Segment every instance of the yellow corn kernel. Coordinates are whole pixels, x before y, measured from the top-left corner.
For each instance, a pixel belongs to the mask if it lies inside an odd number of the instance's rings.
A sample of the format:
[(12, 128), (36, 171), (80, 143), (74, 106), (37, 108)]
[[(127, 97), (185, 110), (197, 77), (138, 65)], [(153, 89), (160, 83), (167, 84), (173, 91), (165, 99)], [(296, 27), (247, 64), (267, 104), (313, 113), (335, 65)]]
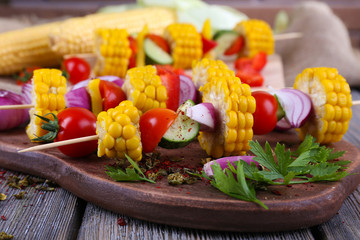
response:
[[(44, 135), (48, 132), (40, 127), (44, 122), (39, 118), (34, 115), (35, 114), (43, 116), (49, 113), (57, 114), (61, 110), (65, 109), (65, 98), (64, 96), (66, 92), (66, 79), (62, 76), (62, 72), (57, 69), (38, 69), (33, 71), (32, 86), (32, 104), (34, 107), (29, 110), (30, 117), (30, 121), (26, 129), (26, 132), (30, 140)], [(51, 115), (46, 115), (51, 119)]]
[(253, 57), (259, 52), (264, 52), (269, 55), (274, 54), (274, 43), (273, 34), (271, 28), (268, 23), (264, 21), (256, 19), (251, 19), (247, 20), (244, 20), (240, 22), (235, 26), (234, 30), (244, 37), (244, 46), (239, 56)]
[[(200, 132), (198, 139), (201, 147), (205, 150), (207, 154), (215, 158), (218, 158), (223, 156), (238, 155), (244, 154), (249, 148), (248, 141), (252, 139), (253, 135), (252, 127), (253, 125), (253, 118), (252, 114), (255, 108), (255, 102), (251, 96), (251, 91), (248, 92), (245, 86), (245, 93), (250, 95), (245, 96), (240, 79), (236, 77), (232, 74), (228, 75), (228, 69), (224, 69), (223, 74), (216, 73), (216, 76), (212, 76), (204, 85), (200, 87), (203, 102), (211, 102), (217, 110), (217, 117), (219, 125), (216, 127), (214, 132)], [(212, 60), (202, 60), (206, 63), (210, 63)]]
[(164, 32), (164, 37), (169, 43), (171, 49), (173, 60), (174, 69), (175, 68), (187, 69), (192, 67), (192, 62), (199, 60), (202, 56), (202, 42), (200, 33), (198, 33), (196, 29), (193, 25), (185, 23), (173, 23), (166, 28)]
[(160, 77), (157, 75), (157, 71), (155, 67), (150, 65), (148, 66), (138, 67), (128, 70), (124, 83), (122, 87), (127, 96), (127, 99), (133, 102), (134, 106), (139, 110), (140, 110), (141, 114), (153, 108), (160, 107), (166, 107), (166, 102), (168, 98), (167, 93), (166, 86), (162, 85)]
[(96, 131), (99, 137), (98, 146), (98, 157), (105, 155), (110, 158), (124, 158), (126, 154), (132, 158), (133, 160), (140, 161), (142, 157), (142, 147), (139, 129), (140, 112), (134, 107), (132, 102), (128, 100), (122, 102), (116, 107), (102, 112), (98, 114)]
[(303, 139), (308, 134), (310, 134), (316, 138), (317, 142), (325, 144), (341, 140), (342, 136), (347, 130), (352, 115), (351, 108), (352, 102), (349, 103), (349, 98), (351, 102), (350, 87), (346, 81), (338, 72), (335, 68), (330, 68), (321, 67), (317, 68), (311, 68), (305, 69), (302, 73), (298, 75), (294, 83), (294, 88), (302, 91), (306, 93), (311, 97), (314, 108), (315, 114), (298, 130), (300, 139)]
[(228, 76), (229, 77), (235, 76), (234, 72), (230, 70), (226, 64), (222, 61), (218, 60), (212, 60), (207, 58), (203, 58), (202, 60), (195, 62), (194, 60), (193, 69), (193, 80), (196, 87), (198, 89), (210, 80), (211, 78), (216, 77)]

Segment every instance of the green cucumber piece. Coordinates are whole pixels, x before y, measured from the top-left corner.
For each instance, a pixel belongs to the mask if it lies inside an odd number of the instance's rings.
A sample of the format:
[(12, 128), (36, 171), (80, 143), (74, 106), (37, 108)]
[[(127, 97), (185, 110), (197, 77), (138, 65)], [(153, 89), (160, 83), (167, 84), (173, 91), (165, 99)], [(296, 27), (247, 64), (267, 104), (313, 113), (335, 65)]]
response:
[(178, 117), (174, 121), (169, 128), (165, 133), (158, 145), (163, 148), (172, 149), (184, 147), (193, 141), (197, 136), (199, 132), (200, 127), (199, 123), (187, 117), (186, 112), (187, 108), (194, 106), (196, 104), (191, 100), (187, 100), (177, 109)]
[(145, 38), (144, 43), (144, 50), (146, 58), (146, 64), (158, 64), (163, 65), (172, 64), (173, 60), (171, 56), (157, 45), (150, 39), (149, 38)]
[(223, 56), (224, 53), (232, 44), (238, 37), (239, 35), (240, 34), (232, 30), (221, 30), (217, 32), (216, 32), (214, 36), (214, 39), (218, 44), (214, 50), (216, 56)]

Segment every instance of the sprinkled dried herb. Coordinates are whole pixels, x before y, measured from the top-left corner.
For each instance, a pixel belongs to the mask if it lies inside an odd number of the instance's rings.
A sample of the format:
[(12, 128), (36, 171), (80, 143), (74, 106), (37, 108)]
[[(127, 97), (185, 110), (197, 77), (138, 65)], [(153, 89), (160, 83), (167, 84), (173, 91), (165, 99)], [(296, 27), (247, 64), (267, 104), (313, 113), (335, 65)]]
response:
[(6, 195), (2, 193), (0, 193), (0, 201), (3, 201), (7, 199), (7, 195)]
[(8, 234), (4, 232), (0, 232), (0, 240), (9, 240), (14, 238), (14, 236), (10, 234)]
[(18, 199), (23, 199), (25, 194), (25, 192), (23, 191), (19, 192), (18, 194), (14, 194), (13, 196)]

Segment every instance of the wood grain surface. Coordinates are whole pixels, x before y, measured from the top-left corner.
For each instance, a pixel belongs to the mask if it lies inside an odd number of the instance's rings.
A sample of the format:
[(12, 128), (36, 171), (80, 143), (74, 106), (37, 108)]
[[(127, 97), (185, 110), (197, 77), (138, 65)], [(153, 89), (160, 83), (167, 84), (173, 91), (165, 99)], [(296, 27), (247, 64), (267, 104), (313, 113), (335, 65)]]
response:
[[(325, 222), (335, 215), (340, 208), (344, 200), (357, 186), (360, 182), (360, 175), (351, 175), (342, 180), (337, 182), (306, 184), (298, 184), (290, 186), (270, 186), (267, 191), (259, 191), (257, 195), (270, 209), (266, 210), (256, 204), (233, 199), (220, 192), (204, 181), (200, 181), (192, 185), (172, 186), (168, 184), (165, 178), (155, 184), (145, 183), (133, 183), (115, 182), (106, 175), (104, 165), (113, 163), (113, 161), (106, 158), (97, 158), (94, 154), (86, 158), (68, 158), (55, 149), (17, 154), (18, 150), (35, 144), (26, 142), (26, 136), (22, 129), (17, 129), (0, 133), (0, 166), (6, 168), (44, 177), (57, 182), (60, 186), (87, 201), (117, 213), (152, 222), (182, 227), (211, 230), (253, 232), (285, 231), (310, 227)], [(187, 166), (200, 167), (201, 158), (207, 157), (196, 141), (195, 142), (184, 148), (174, 150), (158, 149), (163, 159), (179, 156), (184, 158), (183, 163)], [(353, 160), (347, 171), (354, 173), (360, 171), (360, 157), (359, 150), (351, 144), (345, 141), (341, 141), (331, 146), (338, 150), (347, 150), (344, 158)], [(273, 146), (279, 141), (285, 142), (291, 146), (295, 146), (300, 142), (294, 130), (286, 133), (272, 133), (265, 136), (254, 136), (263, 146), (266, 140)], [(281, 193), (274, 195), (273, 190)]]

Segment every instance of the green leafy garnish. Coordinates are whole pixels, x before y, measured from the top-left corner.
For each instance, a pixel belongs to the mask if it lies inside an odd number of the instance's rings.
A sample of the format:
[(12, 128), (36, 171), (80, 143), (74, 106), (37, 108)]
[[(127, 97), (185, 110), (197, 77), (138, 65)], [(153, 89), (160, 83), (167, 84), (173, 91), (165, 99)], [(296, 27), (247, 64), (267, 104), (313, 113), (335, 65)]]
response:
[(132, 167), (127, 167), (124, 172), (124, 170), (120, 168), (111, 166), (106, 166), (106, 171), (107, 175), (116, 181), (146, 181), (151, 183), (155, 183), (154, 181), (147, 178), (141, 170), (136, 162), (131, 159), (126, 153), (125, 155)]
[(342, 156), (346, 151), (334, 151), (333, 149), (322, 146), (315, 142), (314, 137), (307, 135), (304, 140), (294, 152), (289, 149), (286, 149), (284, 144), (277, 143), (273, 150), (267, 141), (264, 148), (256, 141), (250, 141), (250, 151), (255, 155), (254, 160), (258, 162), (264, 168), (260, 171), (253, 162), (251, 165), (242, 160), (236, 163), (236, 169), (230, 162), (227, 169), (222, 170), (219, 164), (215, 162), (212, 166), (214, 175), (211, 178), (207, 177), (203, 170), (202, 176), (208, 179), (212, 185), (228, 195), (245, 201), (249, 201), (257, 203), (266, 209), (268, 209), (266, 205), (256, 198), (256, 189), (268, 185), (284, 185), (323, 181), (337, 181), (350, 174), (345, 171), (343, 171), (350, 162), (345, 160), (337, 161), (332, 161)]

